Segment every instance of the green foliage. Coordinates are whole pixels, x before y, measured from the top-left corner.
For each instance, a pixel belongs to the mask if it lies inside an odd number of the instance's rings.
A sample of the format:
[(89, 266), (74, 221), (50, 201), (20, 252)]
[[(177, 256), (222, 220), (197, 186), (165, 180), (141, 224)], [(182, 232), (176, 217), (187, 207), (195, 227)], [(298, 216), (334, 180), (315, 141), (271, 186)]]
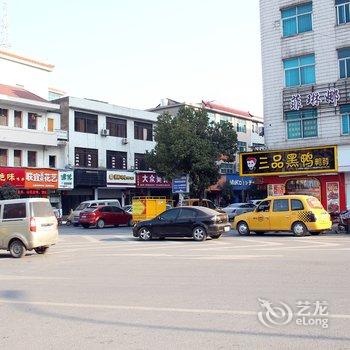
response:
[(174, 117), (167, 113), (160, 115), (155, 129), (155, 140), (157, 143), (155, 149), (146, 154), (146, 160), (149, 166), (161, 175), (169, 179), (185, 174), (189, 174), (191, 183), (191, 195), (202, 198), (205, 190), (211, 185), (215, 184), (219, 177), (218, 167), (215, 162), (223, 156), (229, 160), (233, 160), (236, 150), (236, 145), (237, 137), (232, 124), (225, 122), (221, 122), (220, 124), (210, 123), (206, 111), (202, 109), (186, 108), (181, 108), (176, 116)]
[(19, 196), (17, 193), (16, 189), (12, 187), (12, 186), (8, 184), (4, 184), (1, 188), (0, 186), (0, 200), (16, 199), (20, 197)]

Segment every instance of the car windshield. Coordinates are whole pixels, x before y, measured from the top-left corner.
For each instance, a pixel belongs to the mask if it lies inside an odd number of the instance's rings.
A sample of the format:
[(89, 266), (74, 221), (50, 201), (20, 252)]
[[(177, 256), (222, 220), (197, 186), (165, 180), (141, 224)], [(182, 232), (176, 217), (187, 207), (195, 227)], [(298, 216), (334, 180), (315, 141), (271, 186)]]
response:
[(82, 210), (83, 210), (88, 207), (89, 204), (87, 203), (82, 203), (74, 210), (79, 210), (77, 211)]
[(31, 202), (32, 211), (32, 215), (35, 217), (50, 217), (55, 215), (51, 206), (48, 202), (33, 202), (32, 204)]

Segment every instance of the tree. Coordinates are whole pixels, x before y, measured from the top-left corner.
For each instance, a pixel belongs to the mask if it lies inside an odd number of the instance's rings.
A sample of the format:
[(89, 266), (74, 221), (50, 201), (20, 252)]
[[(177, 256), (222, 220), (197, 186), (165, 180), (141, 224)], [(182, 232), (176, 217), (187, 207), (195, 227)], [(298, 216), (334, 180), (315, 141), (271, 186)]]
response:
[(19, 196), (17, 193), (16, 189), (10, 185), (6, 183), (1, 187), (0, 188), (0, 200), (16, 199), (20, 197)]
[(155, 127), (155, 135), (156, 147), (151, 152), (147, 152), (146, 157), (146, 163), (160, 175), (170, 179), (185, 174), (189, 174), (191, 187), (191, 195), (201, 198), (203, 197), (206, 189), (217, 182), (219, 175), (217, 163), (218, 159), (224, 159), (229, 161), (233, 161), (236, 151), (237, 136), (232, 124), (227, 122), (215, 123), (209, 123), (209, 119), (205, 110), (185, 107), (180, 109), (176, 116), (172, 116), (167, 112), (159, 116), (157, 124)]

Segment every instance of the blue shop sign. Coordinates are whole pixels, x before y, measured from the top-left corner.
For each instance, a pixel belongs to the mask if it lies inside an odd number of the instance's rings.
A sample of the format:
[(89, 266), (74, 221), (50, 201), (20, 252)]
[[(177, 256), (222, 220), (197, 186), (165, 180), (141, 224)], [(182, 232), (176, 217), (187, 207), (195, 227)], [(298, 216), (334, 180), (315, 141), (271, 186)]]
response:
[(250, 186), (254, 184), (255, 183), (255, 179), (251, 177), (242, 177), (238, 175), (227, 175), (227, 181), (233, 186), (235, 190), (244, 190), (250, 188)]

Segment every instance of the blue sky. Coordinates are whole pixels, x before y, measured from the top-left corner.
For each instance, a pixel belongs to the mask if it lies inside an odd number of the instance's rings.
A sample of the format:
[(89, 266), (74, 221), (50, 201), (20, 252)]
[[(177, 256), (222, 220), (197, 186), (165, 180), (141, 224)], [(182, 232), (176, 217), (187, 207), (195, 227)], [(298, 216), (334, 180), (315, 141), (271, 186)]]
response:
[(172, 0), (63, 0), (59, 1), (41, 0), (7, 0), (9, 4), (9, 29), (12, 51), (47, 61), (56, 66), (51, 85), (64, 90), (74, 96), (94, 98), (129, 107), (146, 108), (156, 106), (162, 98), (168, 97), (181, 101), (215, 100), (221, 103), (262, 115), (262, 98), (259, 17), (258, 0), (239, 1), (235, 0)]

